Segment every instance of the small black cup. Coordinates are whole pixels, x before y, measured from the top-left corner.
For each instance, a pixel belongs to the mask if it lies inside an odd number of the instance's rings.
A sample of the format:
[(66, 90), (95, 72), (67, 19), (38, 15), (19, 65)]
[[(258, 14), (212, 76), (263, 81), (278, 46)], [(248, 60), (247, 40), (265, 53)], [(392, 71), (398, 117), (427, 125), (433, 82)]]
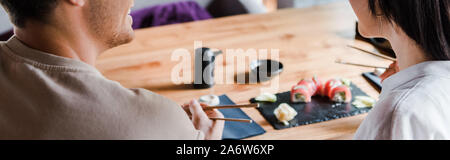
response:
[(204, 89), (213, 87), (215, 84), (214, 79), (215, 59), (216, 56), (222, 53), (221, 51), (217, 52), (214, 52), (209, 48), (202, 47), (204, 48), (199, 48), (195, 50), (195, 63), (194, 84), (193, 84), (195, 89)]

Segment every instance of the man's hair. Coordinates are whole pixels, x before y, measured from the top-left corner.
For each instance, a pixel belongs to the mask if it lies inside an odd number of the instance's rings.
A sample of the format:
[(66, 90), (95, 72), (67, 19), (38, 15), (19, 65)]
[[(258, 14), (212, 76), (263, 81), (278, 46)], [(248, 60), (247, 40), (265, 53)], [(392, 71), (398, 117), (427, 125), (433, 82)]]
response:
[(0, 0), (1, 5), (2, 5), (9, 14), (12, 23), (18, 27), (25, 27), (26, 21), (31, 20), (35, 20), (43, 23), (47, 23), (49, 14), (52, 13), (56, 6), (57, 6), (58, 0)]
[(369, 7), (373, 15), (376, 16), (377, 12), (390, 21), (396, 24), (426, 52), (427, 56), (433, 60), (450, 60), (450, 50), (449, 46), (450, 40), (450, 0), (369, 0)]

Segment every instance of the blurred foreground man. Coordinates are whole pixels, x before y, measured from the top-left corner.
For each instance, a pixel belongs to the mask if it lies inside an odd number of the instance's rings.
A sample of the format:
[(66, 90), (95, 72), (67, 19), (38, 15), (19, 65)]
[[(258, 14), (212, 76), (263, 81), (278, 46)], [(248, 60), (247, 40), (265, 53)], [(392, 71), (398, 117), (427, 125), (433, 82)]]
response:
[(131, 41), (134, 36), (132, 28), (132, 19), (129, 15), (130, 9), (133, 5), (133, 0), (0, 0), (1, 4), (9, 14), (11, 20), (15, 26), (15, 36), (8, 41), (0, 43), (0, 139), (221, 139), (224, 123), (220, 121), (211, 121), (208, 117), (224, 117), (219, 111), (204, 112), (201, 105), (194, 101), (183, 108), (174, 102), (152, 92), (141, 89), (129, 89), (122, 87), (119, 83), (106, 79), (94, 67), (97, 57), (106, 50)]

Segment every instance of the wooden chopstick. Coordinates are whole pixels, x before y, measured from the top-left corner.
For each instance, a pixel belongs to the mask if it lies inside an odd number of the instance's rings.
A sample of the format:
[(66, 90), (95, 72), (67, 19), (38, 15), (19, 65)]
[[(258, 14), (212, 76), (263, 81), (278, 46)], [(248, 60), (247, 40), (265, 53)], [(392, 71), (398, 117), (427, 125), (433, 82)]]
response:
[(396, 59), (388, 56), (372, 52), (368, 51), (358, 47), (350, 45), (346, 45), (349, 47), (363, 52), (368, 53), (375, 56), (388, 60), (392, 61), (396, 61)]
[(218, 120), (231, 121), (238, 122), (249, 123), (253, 123), (253, 121), (249, 119), (240, 119), (226, 118), (209, 118), (212, 120)]
[(216, 106), (209, 106), (204, 108), (204, 110), (220, 109), (225, 109), (240, 108), (259, 108), (259, 104), (255, 103), (251, 104), (237, 105), (232, 105)]
[[(255, 103), (251, 104), (237, 105), (233, 105), (215, 106), (209, 106), (203, 109), (205, 110), (222, 109), (242, 108), (259, 108), (259, 104)], [(209, 118), (212, 120), (218, 120), (231, 121), (238, 122), (249, 123), (253, 123), (253, 121), (249, 119), (243, 119), (225, 118)]]
[(341, 64), (356, 66), (363, 67), (371, 68), (375, 68), (375, 69), (377, 68), (388, 69), (387, 67), (383, 67), (370, 65), (361, 64), (346, 62), (340, 60), (336, 60), (335, 62)]

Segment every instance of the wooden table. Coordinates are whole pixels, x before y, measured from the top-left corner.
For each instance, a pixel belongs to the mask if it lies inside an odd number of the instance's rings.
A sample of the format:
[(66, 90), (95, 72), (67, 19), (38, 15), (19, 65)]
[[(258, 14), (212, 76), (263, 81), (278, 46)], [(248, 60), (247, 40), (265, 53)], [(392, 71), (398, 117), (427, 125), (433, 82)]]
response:
[[(255, 15), (243, 15), (183, 24), (172, 25), (140, 30), (136, 31), (136, 39), (131, 43), (108, 51), (99, 58), (97, 68), (108, 78), (120, 82), (123, 86), (131, 88), (145, 88), (170, 98), (181, 104), (212, 92), (217, 95), (226, 94), (237, 104), (248, 103), (249, 99), (259, 95), (261, 87), (267, 87), (267, 84), (218, 84), (213, 89), (195, 90), (186, 85), (174, 85), (171, 80), (171, 70), (179, 61), (171, 61), (171, 54), (175, 49), (184, 48), (194, 53), (194, 40), (201, 40), (205, 46), (224, 50), (228, 48), (257, 49), (269, 49), (274, 48), (280, 50), (280, 60), (285, 64), (285, 70), (279, 77), (279, 89), (275, 92), (282, 92), (290, 90), (291, 86), (302, 78), (316, 75), (325, 79), (341, 77), (350, 79), (372, 97), (378, 97), (379, 93), (362, 77), (360, 73), (372, 71), (371, 69), (335, 64), (335, 59), (340, 58), (353, 62), (377, 65), (388, 66), (388, 61), (346, 47), (347, 44), (353, 44), (369, 50), (375, 50), (372, 46), (363, 42), (354, 40), (356, 18), (348, 2), (337, 2), (332, 4), (305, 9), (287, 9), (267, 14)], [(351, 139), (360, 124), (366, 115), (362, 115), (309, 125), (283, 130), (275, 130), (260, 114), (256, 109), (243, 109), (246, 113), (266, 130), (266, 134), (250, 138), (251, 140), (264, 139), (286, 140), (291, 139)], [(223, 62), (223, 56), (218, 56), (217, 68), (230, 67), (230, 63)], [(236, 75), (225, 75), (220, 78), (231, 78)]]

